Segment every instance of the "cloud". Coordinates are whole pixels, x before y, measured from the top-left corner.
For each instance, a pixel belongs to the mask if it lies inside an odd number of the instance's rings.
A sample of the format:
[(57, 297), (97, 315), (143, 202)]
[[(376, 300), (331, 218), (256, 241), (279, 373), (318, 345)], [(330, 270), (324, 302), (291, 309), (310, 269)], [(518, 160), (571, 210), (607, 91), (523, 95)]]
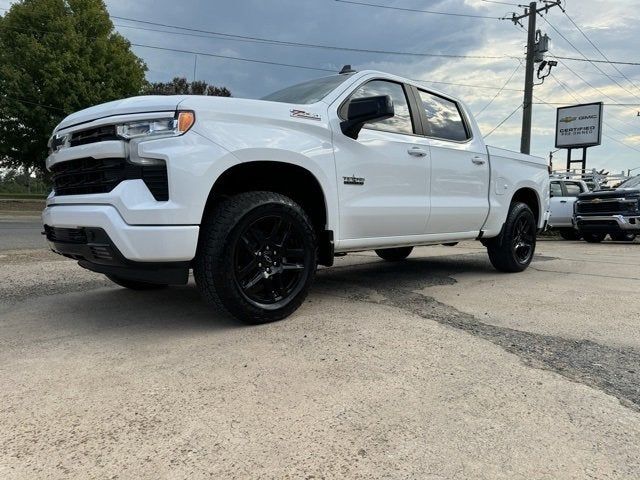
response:
[[(110, 14), (199, 29), (280, 40), (366, 49), (497, 57), (512, 56), (524, 60), (526, 33), (509, 21), (425, 14), (345, 4), (331, 0), (281, 0), (274, 2), (259, 0), (239, 0), (232, 2), (201, 0), (178, 2), (166, 0), (106, 0)], [(423, 80), (486, 86), (494, 89), (430, 83), (425, 84), (463, 99), (477, 113), (489, 103), (518, 65), (515, 58), (485, 59), (447, 59), (431, 57), (388, 55), (263, 44), (222, 37), (208, 38), (162, 33), (123, 27), (134, 23), (113, 19), (121, 33), (136, 43), (337, 70), (347, 62), (360, 70), (372, 68)], [(564, 61), (553, 70), (553, 75), (534, 90), (536, 98), (551, 103), (570, 104), (595, 101), (638, 104), (638, 108), (609, 105), (605, 106), (605, 133), (636, 148), (640, 134), (640, 117), (635, 116), (640, 106), (640, 67), (622, 66), (617, 67), (631, 82), (609, 65), (598, 64), (604, 74), (586, 62)], [(640, 25), (632, 13), (640, 9), (640, 0), (573, 0), (566, 5), (567, 12), (609, 58), (617, 60), (640, 60), (637, 47)], [(286, 86), (325, 74), (315, 71), (198, 56), (196, 78), (230, 88), (235, 96), (256, 98)], [(369, 0), (380, 5), (501, 17), (519, 7), (474, 0)], [(149, 65), (149, 80), (166, 80), (178, 75), (193, 79), (195, 55), (159, 51), (136, 46), (135, 50)], [(491, 130), (522, 102), (524, 68), (520, 68), (506, 88), (480, 116), (479, 123), (485, 133)], [(589, 166), (614, 169), (631, 168), (640, 165), (638, 152), (604, 137), (603, 145), (589, 151)], [(544, 156), (555, 149), (553, 132), (557, 105), (534, 105), (532, 152)], [(588, 57), (602, 58), (558, 8), (553, 8), (545, 18)], [(492, 144), (513, 149), (519, 149), (521, 115), (519, 111), (489, 138)], [(547, 24), (538, 17), (538, 27), (551, 37), (551, 54), (572, 57), (581, 56)]]

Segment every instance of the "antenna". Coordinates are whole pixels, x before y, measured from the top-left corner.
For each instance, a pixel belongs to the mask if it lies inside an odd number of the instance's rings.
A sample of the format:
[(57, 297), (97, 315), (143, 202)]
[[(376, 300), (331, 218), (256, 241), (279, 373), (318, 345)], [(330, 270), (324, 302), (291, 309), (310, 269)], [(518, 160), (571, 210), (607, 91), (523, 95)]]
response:
[(346, 64), (348, 65), (344, 65), (339, 73), (340, 74), (347, 74), (356, 73), (356, 69), (355, 71), (350, 64)]

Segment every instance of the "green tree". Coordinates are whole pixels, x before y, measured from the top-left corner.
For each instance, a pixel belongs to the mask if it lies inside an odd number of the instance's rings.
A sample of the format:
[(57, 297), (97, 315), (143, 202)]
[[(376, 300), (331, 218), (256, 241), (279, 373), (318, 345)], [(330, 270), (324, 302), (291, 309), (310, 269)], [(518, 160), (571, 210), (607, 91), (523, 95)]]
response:
[(144, 93), (148, 95), (201, 95), (216, 96), (231, 97), (231, 92), (225, 87), (218, 87), (207, 83), (203, 81), (188, 82), (186, 78), (182, 77), (176, 77), (169, 82), (160, 82), (150, 83), (144, 88)]
[(48, 139), (53, 129), (67, 114), (99, 103), (139, 94), (145, 84), (146, 64), (131, 51), (129, 42), (114, 30), (103, 0), (22, 0), (12, 5), (10, 9), (0, 20), (0, 166), (22, 168), (28, 172), (43, 172)]

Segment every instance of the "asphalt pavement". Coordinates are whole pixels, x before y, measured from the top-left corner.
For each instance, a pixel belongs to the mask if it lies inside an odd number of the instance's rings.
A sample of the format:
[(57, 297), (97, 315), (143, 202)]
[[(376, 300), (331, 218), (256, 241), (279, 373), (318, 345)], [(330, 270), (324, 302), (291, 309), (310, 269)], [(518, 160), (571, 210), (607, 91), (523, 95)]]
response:
[(0, 216), (0, 251), (9, 250), (31, 249), (42, 248), (47, 244), (41, 234), (43, 228), (39, 217), (33, 216), (13, 216)]
[[(407, 261), (390, 265), (368, 251), (338, 259), (334, 268), (320, 270), (306, 304), (288, 320), (250, 328), (203, 305), (193, 284), (154, 292), (130, 292), (38, 246), (39, 226), (13, 230), (11, 241), (0, 244), (0, 433), (0, 479), (65, 478), (121, 478), (154, 479), (194, 478), (529, 479), (640, 478), (640, 300), (637, 295), (640, 278), (640, 244), (542, 241), (532, 268), (520, 274), (495, 273), (479, 243), (418, 248)], [(1, 233), (12, 230), (8, 222), (0, 222)]]

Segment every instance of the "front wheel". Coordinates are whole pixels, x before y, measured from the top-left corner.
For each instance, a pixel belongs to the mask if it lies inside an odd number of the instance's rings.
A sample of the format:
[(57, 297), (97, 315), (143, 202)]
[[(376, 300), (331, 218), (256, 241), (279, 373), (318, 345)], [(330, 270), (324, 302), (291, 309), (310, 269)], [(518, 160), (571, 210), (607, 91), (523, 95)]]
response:
[(530, 208), (525, 203), (513, 203), (511, 207), (501, 235), (486, 245), (491, 263), (498, 271), (507, 272), (520, 272), (526, 269), (533, 259), (536, 245), (536, 220)]
[(374, 252), (381, 258), (387, 261), (395, 262), (405, 260), (411, 253), (414, 247), (398, 247), (400, 248), (378, 249)]
[(591, 243), (600, 243), (606, 238), (606, 234), (604, 233), (583, 233), (583, 238), (586, 242)]
[(636, 234), (632, 233), (628, 233), (620, 232), (621, 233), (616, 233), (610, 234), (611, 239), (615, 241), (633, 242), (636, 238)]
[(196, 261), (194, 267), (194, 276), (198, 287), (205, 300), (242, 321), (255, 324), (271, 322), (285, 318), (291, 314), (302, 304), (313, 281), (317, 264), (317, 250), (315, 233), (312, 224), (303, 209), (291, 199), (277, 193), (256, 191), (239, 194), (222, 202), (203, 223)]

